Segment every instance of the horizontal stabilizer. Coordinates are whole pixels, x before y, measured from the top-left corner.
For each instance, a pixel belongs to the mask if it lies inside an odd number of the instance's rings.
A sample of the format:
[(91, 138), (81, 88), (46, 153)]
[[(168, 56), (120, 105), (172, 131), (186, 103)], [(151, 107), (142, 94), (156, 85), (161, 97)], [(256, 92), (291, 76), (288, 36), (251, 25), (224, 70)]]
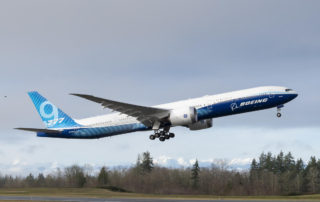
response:
[(57, 130), (46, 129), (32, 128), (16, 128), (14, 129), (28, 131), (32, 132), (36, 132), (51, 133), (51, 134), (54, 133), (60, 133), (63, 131)]

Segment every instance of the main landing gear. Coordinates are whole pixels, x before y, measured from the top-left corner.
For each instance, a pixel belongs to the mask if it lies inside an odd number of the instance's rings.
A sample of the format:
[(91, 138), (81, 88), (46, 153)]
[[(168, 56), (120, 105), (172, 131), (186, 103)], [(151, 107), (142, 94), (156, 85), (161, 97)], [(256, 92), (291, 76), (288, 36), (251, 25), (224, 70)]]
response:
[(169, 131), (161, 131), (155, 130), (155, 133), (149, 136), (150, 140), (156, 140), (154, 139), (159, 138), (160, 141), (164, 142), (165, 140), (169, 140), (170, 138), (174, 138), (175, 136), (175, 134), (173, 133), (169, 133)]
[(277, 116), (279, 119), (282, 115), (281, 112), (281, 108), (285, 107), (283, 106), (285, 105), (279, 105), (281, 106), (277, 106)]

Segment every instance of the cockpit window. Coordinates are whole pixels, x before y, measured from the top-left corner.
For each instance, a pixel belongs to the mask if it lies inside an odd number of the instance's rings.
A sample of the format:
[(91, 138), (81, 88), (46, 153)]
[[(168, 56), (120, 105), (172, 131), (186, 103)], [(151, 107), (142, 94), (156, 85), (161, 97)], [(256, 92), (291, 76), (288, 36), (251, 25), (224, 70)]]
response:
[(286, 92), (294, 91), (292, 89), (285, 89)]

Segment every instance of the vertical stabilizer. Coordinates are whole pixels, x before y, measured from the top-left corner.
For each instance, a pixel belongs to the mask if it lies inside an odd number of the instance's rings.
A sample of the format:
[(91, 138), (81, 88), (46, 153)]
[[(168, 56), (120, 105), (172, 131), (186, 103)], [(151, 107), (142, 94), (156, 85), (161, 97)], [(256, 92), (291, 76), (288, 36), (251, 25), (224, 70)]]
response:
[(49, 128), (68, 128), (80, 126), (80, 125), (75, 122), (71, 117), (66, 114), (45, 98), (35, 91), (31, 92), (27, 92), (30, 97), (42, 120), (48, 129)]

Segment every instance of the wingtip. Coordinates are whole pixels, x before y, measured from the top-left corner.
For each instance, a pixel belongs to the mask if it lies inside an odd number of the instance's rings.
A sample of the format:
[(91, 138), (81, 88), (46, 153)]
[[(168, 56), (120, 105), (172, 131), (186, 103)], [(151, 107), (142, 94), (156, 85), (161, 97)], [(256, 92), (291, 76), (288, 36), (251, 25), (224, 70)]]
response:
[(25, 128), (17, 127), (19, 128), (12, 128), (15, 130), (25, 130)]
[(77, 96), (81, 96), (81, 94), (75, 93), (69, 93), (69, 95)]
[(85, 94), (71, 93), (69, 94), (71, 95), (82, 98), (89, 99), (87, 98), (92, 96)]
[(70, 93), (70, 95), (81, 97), (84, 97), (89, 96), (91, 95), (84, 94), (74, 93)]

